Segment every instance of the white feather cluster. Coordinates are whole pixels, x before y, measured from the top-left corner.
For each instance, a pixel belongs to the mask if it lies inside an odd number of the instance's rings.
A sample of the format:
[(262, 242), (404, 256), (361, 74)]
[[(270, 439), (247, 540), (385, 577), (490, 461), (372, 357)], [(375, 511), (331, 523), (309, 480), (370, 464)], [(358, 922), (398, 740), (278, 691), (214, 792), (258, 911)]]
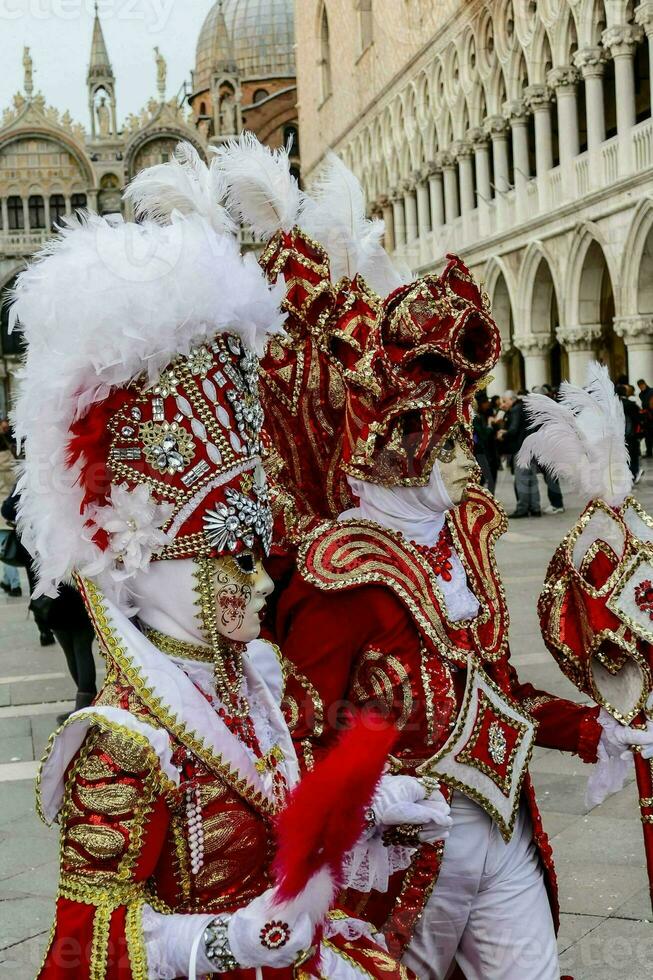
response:
[(301, 194), (297, 182), (291, 173), (288, 152), (283, 148), (272, 150), (260, 143), (252, 133), (244, 132), (239, 138), (229, 141), (216, 151), (218, 165), (226, 183), (226, 206), (236, 218), (252, 228), (254, 234), (264, 239), (271, 238), (280, 228), (287, 232), (297, 223), (301, 205)]
[(367, 218), (364, 193), (360, 182), (334, 152), (329, 152), (320, 175), (311, 187), (310, 197), (306, 195), (302, 204), (301, 228), (324, 247), (329, 255), (332, 278), (336, 281), (345, 276), (352, 280), (359, 273), (377, 293), (384, 296), (405, 282), (392, 264), (382, 244), (385, 227), (383, 220)]
[(527, 437), (517, 457), (518, 466), (528, 467), (534, 458), (555, 476), (564, 479), (588, 500), (599, 497), (612, 506), (620, 505), (633, 487), (625, 440), (625, 420), (623, 408), (605, 367), (593, 361), (587, 368), (587, 383), (585, 389), (565, 381), (560, 387), (560, 401), (555, 401), (543, 395), (529, 395), (524, 400), (529, 422), (538, 429)]
[(21, 479), (21, 525), (26, 546), (38, 561), (41, 591), (54, 594), (57, 585), (75, 569), (82, 571), (95, 567), (102, 554), (89, 538), (81, 508), (80, 466), (68, 467), (66, 457), (72, 423), (115, 387), (124, 386), (144, 375), (153, 382), (170, 360), (220, 332), (232, 332), (260, 354), (267, 335), (282, 332), (283, 315), (278, 311), (284, 288), (270, 289), (253, 257), (244, 262), (232, 237), (217, 234), (207, 219), (197, 215), (177, 216), (166, 227), (150, 222), (139, 225), (90, 216), (70, 221), (58, 236), (44, 248), (17, 282), (11, 322), (19, 322), (29, 346), (20, 378), (19, 395), (13, 416), (18, 439), (25, 441), (26, 458)]
[(226, 180), (216, 161), (208, 168), (193, 146), (187, 142), (182, 142), (177, 145), (173, 159), (168, 163), (157, 165), (143, 170), (134, 178), (124, 194), (124, 199), (133, 205), (136, 216), (165, 223), (175, 215), (197, 214), (205, 218), (217, 233), (232, 233), (236, 231), (235, 224), (222, 204), (226, 190)]
[(311, 196), (302, 193), (291, 173), (288, 154), (284, 149), (272, 150), (261, 144), (252, 133), (244, 133), (236, 140), (232, 140), (216, 151), (218, 164), (225, 177), (227, 207), (238, 220), (251, 227), (256, 235), (266, 240), (280, 230), (288, 231), (296, 224), (326, 249), (331, 265), (331, 276), (334, 281), (360, 274), (379, 295), (385, 296), (411, 278), (401, 276), (395, 268), (381, 243), (385, 228), (383, 221), (367, 219), (363, 190), (359, 181), (334, 152), (329, 152), (321, 174), (311, 189)]

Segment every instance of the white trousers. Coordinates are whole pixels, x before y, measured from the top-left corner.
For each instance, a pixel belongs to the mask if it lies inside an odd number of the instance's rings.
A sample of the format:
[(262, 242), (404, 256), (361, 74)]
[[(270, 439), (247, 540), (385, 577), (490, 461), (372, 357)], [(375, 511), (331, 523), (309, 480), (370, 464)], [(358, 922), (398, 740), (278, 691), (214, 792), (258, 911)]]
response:
[(403, 961), (422, 980), (445, 980), (457, 961), (467, 980), (559, 980), (560, 975), (554, 927), (538, 854), (532, 839), (532, 826), (526, 807), (522, 804), (512, 839), (507, 845), (495, 824), (476, 803), (456, 791), (452, 801), (453, 826), (446, 844), (440, 875)]

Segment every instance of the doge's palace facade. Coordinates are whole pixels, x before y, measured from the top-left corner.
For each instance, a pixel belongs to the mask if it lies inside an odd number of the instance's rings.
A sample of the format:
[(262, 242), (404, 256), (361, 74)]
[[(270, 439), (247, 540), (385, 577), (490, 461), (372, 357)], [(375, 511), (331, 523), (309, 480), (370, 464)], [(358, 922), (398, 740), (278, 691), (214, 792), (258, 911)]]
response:
[(441, 0), (302, 0), (296, 4), (297, 62), (304, 172), (310, 182), (327, 147), (332, 146), (363, 181), (371, 211), (386, 219), (386, 245), (417, 273), (439, 267), (448, 251), (457, 251), (484, 282), (504, 337), (504, 354), (495, 372), (494, 391), (565, 378), (582, 382), (587, 361), (597, 355), (609, 365), (614, 376), (627, 372), (633, 384), (640, 376), (653, 384), (653, 124), (649, 91), (653, 53), (653, 0)]

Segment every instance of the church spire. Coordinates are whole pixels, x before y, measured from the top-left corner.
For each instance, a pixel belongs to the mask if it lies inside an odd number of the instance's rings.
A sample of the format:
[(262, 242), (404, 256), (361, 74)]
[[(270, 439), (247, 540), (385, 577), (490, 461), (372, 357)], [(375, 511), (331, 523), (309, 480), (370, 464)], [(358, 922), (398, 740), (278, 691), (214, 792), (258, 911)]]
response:
[(91, 120), (91, 134), (93, 140), (100, 139), (115, 138), (117, 134), (117, 126), (115, 88), (115, 79), (103, 32), (96, 0), (91, 50), (87, 80), (89, 97), (89, 109)]
[(113, 72), (100, 20), (97, 1), (95, 4), (95, 14), (88, 77), (89, 83), (93, 78), (114, 79)]

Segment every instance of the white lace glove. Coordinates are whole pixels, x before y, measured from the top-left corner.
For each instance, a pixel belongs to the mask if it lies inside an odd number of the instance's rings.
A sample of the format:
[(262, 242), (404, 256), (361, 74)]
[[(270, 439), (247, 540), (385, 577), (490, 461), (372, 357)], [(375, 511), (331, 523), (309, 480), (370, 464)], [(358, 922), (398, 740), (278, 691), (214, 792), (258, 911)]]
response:
[(291, 966), (302, 952), (307, 951), (312, 944), (313, 928), (309, 916), (305, 913), (289, 915), (274, 906), (275, 889), (270, 889), (233, 914), (228, 923), (228, 936), (231, 952), (240, 966), (244, 968), (268, 967), (275, 970)]
[(448, 838), (451, 825), (450, 808), (437, 786), (429, 794), (420, 780), (414, 777), (402, 775), (385, 775), (382, 780), (372, 802), (372, 807), (377, 823), (385, 829), (401, 825), (422, 826), (417, 835), (420, 842), (431, 842)]
[(646, 729), (633, 729), (616, 721), (605, 709), (602, 708), (598, 719), (603, 729), (597, 751), (597, 762), (589, 776), (586, 793), (586, 804), (592, 807), (600, 804), (611, 795), (622, 790), (633, 767), (632, 745), (640, 745), (643, 758), (648, 759), (653, 758), (653, 723), (649, 720)]
[(634, 729), (617, 721), (606, 711), (602, 709), (599, 716), (599, 722), (603, 728), (603, 732), (601, 736), (601, 741), (605, 746), (606, 750), (611, 757), (628, 758), (632, 752), (632, 747), (637, 746), (641, 748), (641, 756), (645, 759), (653, 758), (653, 721), (649, 720), (645, 729)]

